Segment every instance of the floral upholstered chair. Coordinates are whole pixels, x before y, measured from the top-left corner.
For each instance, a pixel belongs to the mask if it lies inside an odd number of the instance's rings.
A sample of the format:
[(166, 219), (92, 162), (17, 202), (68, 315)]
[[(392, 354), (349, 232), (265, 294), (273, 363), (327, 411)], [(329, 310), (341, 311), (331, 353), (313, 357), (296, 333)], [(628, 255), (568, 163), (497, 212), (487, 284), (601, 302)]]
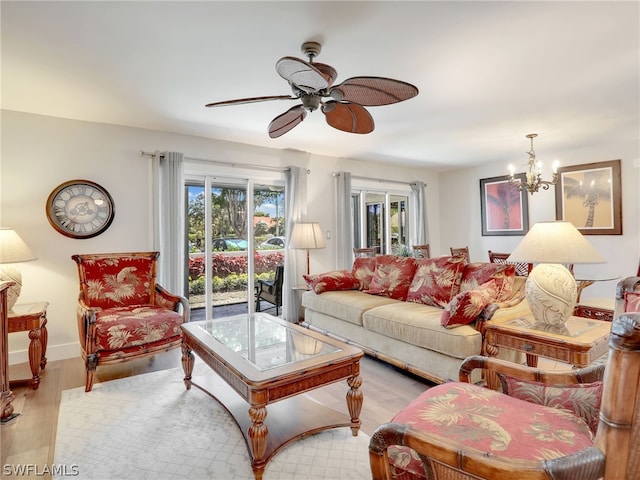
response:
[(158, 353), (181, 345), (181, 324), (189, 321), (190, 308), (185, 297), (171, 294), (156, 283), (156, 269), (159, 252), (137, 252), (132, 253), (90, 254), (71, 256), (77, 265), (80, 285), (77, 315), (81, 352), (86, 368), (86, 378), (85, 391), (91, 391), (97, 366), (117, 363)]
[[(381, 425), (370, 439), (370, 461), (373, 479), (482, 480), (511, 480), (525, 478), (529, 480), (626, 480), (640, 477), (640, 360), (640, 312), (620, 312), (613, 321), (607, 363), (574, 370), (544, 371), (493, 358), (472, 355), (463, 362), (460, 372), (460, 382), (449, 382), (427, 390), (393, 418), (392, 423)], [(500, 379), (502, 393), (469, 383), (470, 372), (478, 368), (494, 371)], [(640, 285), (639, 277), (620, 283), (634, 289)], [(630, 306), (637, 297), (627, 294), (627, 301)]]

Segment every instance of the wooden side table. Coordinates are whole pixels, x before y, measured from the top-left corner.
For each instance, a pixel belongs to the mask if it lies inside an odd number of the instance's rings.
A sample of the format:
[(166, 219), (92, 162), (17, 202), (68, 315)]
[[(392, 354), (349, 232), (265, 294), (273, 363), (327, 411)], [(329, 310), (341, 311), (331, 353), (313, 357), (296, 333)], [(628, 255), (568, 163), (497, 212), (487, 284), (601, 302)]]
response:
[(29, 331), (30, 344), (28, 350), (30, 367), (33, 377), (29, 380), (12, 380), (11, 384), (18, 384), (26, 381), (30, 381), (33, 389), (38, 389), (40, 381), (40, 369), (44, 369), (47, 361), (46, 356), (46, 351), (48, 338), (48, 334), (46, 326), (47, 322), (46, 314), (48, 303), (44, 301), (26, 304), (16, 304), (8, 314), (8, 333), (12, 333), (25, 331)]
[(608, 352), (608, 342), (611, 326), (610, 322), (573, 316), (568, 319), (563, 329), (556, 329), (537, 324), (533, 316), (529, 315), (510, 320), (486, 323), (486, 345), (487, 355), (496, 356), (500, 347), (516, 350), (527, 354), (527, 364), (533, 367), (537, 366), (537, 357), (539, 356), (563, 362), (579, 367), (586, 366)]

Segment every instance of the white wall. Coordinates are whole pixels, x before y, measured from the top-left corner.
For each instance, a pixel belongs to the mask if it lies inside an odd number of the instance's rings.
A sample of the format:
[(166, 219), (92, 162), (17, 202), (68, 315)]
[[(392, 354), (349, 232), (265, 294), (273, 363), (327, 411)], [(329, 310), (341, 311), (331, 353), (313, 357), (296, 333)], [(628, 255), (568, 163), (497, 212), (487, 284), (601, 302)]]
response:
[[(73, 253), (86, 253), (149, 250), (152, 245), (150, 214), (151, 179), (151, 159), (139, 156), (138, 151), (179, 151), (189, 157), (258, 165), (283, 166), (295, 165), (308, 168), (308, 220), (319, 221), (324, 230), (334, 231), (335, 211), (332, 172), (349, 171), (355, 175), (404, 181), (423, 180), (428, 184), (429, 220), (431, 231), (437, 231), (437, 175), (425, 169), (392, 167), (335, 158), (313, 156), (303, 152), (268, 149), (156, 131), (62, 119), (2, 110), (2, 162), (0, 172), (0, 226), (14, 228), (37, 255), (39, 260), (20, 264), (24, 285), (19, 302), (49, 301), (48, 318), (49, 341), (47, 356), (51, 361), (79, 355), (76, 321), (76, 303), (78, 288), (76, 265), (70, 258)], [(106, 188), (114, 199), (115, 217), (110, 228), (97, 237), (81, 240), (68, 238), (56, 232), (49, 224), (45, 214), (45, 206), (48, 195), (57, 185), (72, 179), (85, 179), (94, 181)], [(315, 273), (335, 268), (335, 235), (325, 249), (311, 252), (311, 268)], [(28, 338), (26, 332), (9, 335), (10, 364), (27, 361)]]
[[(575, 265), (576, 276), (581, 272), (590, 272), (605, 276), (617, 276), (624, 277), (636, 274), (640, 257), (640, 139), (636, 136), (624, 144), (614, 144), (590, 145), (586, 148), (576, 148), (558, 155), (552, 151), (553, 159), (559, 158), (562, 167), (617, 159), (621, 159), (622, 187), (623, 235), (591, 235), (585, 236), (607, 260), (607, 265)], [(481, 236), (480, 179), (508, 174), (507, 164), (496, 163), (466, 170), (442, 172), (439, 177), (440, 231), (441, 250), (434, 253), (447, 253), (450, 246), (469, 246), (471, 261), (488, 261), (488, 250), (511, 252), (523, 237), (519, 236)], [(555, 220), (555, 187), (528, 196), (530, 226), (540, 221)], [(613, 298), (617, 281), (596, 282), (583, 291), (582, 298), (597, 297)], [(523, 165), (527, 158), (523, 152), (521, 160)], [(537, 159), (544, 161), (539, 153)], [(543, 178), (551, 177), (549, 172)]]

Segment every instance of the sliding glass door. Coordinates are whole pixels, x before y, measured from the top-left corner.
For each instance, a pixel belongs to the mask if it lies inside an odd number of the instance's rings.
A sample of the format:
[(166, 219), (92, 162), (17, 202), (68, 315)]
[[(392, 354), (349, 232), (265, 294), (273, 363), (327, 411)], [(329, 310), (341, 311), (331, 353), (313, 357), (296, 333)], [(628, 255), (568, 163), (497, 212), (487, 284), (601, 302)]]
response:
[(252, 311), (256, 308), (254, 297), (256, 282), (273, 280), (277, 266), (284, 264), (284, 187), (276, 182), (255, 182), (250, 179), (239, 179), (192, 175), (186, 180), (187, 215), (187, 238), (189, 255), (187, 267), (189, 300), (192, 311), (199, 310), (197, 318), (211, 318)]

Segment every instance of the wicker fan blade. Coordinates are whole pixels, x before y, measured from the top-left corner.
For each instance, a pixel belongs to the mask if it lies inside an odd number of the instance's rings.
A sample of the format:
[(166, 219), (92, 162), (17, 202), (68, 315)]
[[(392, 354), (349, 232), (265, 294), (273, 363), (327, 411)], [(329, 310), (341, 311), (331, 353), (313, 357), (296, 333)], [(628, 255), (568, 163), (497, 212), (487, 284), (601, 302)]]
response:
[(269, 136), (272, 138), (276, 138), (281, 136), (289, 131), (304, 120), (306, 116), (306, 111), (302, 105), (298, 105), (293, 107), (284, 113), (273, 119), (269, 126)]
[(376, 106), (392, 104), (406, 100), (415, 96), (418, 94), (418, 89), (414, 86), (408, 83), (392, 79), (380, 77), (353, 77), (346, 80), (340, 84), (330, 89), (329, 95), (337, 101), (345, 101), (367, 106)]
[(279, 75), (290, 83), (306, 93), (314, 93), (328, 87), (327, 80), (321, 71), (317, 69), (311, 64), (295, 57), (282, 57), (276, 64), (276, 69)]
[(329, 101), (323, 105), (322, 110), (325, 115), (327, 123), (334, 128), (351, 133), (366, 134), (374, 131), (374, 120), (366, 109), (360, 105), (349, 103), (341, 103), (333, 101)]
[(217, 102), (206, 104), (206, 107), (212, 107), (233, 105), (251, 103), (266, 101), (275, 100), (297, 100), (298, 98), (293, 96), (283, 95), (278, 96), (268, 96), (247, 98), (239, 99)]

